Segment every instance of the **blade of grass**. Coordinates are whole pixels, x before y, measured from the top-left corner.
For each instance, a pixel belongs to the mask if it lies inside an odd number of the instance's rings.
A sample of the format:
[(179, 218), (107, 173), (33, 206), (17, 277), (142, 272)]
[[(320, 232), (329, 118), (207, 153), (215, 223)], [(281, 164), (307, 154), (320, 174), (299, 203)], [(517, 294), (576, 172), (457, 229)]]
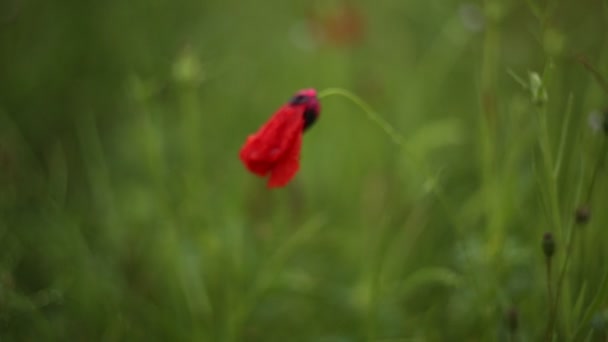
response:
[(575, 341), (579, 340), (584, 332), (584, 328), (588, 325), (591, 320), (594, 313), (597, 312), (598, 308), (605, 302), (608, 297), (608, 272), (605, 271), (600, 285), (599, 290), (591, 302), (588, 306), (578, 326), (575, 331), (573, 340)]
[(553, 172), (554, 179), (559, 179), (559, 174), (561, 170), (561, 166), (563, 161), (563, 156), (567, 134), (568, 132), (569, 124), (572, 112), (573, 100), (573, 95), (571, 91), (568, 98), (566, 110), (565, 114), (565, 118), (563, 121), (561, 131), (557, 157)]

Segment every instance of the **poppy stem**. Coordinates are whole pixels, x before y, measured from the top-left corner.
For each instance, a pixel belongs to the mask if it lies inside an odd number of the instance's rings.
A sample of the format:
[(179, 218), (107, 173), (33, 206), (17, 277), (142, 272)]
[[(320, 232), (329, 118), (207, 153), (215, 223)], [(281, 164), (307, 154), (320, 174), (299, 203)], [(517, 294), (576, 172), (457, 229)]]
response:
[[(382, 118), (377, 112), (373, 110), (371, 106), (364, 101), (358, 96), (345, 89), (339, 88), (328, 88), (319, 92), (317, 96), (320, 99), (330, 96), (338, 95), (347, 99), (353, 103), (363, 111), (369, 120), (376, 124), (378, 126), (387, 134), (393, 143), (403, 149), (403, 150), (413, 165), (417, 165), (421, 173), (428, 175), (430, 172), (430, 166), (421, 156), (414, 152), (401, 134), (394, 129), (392, 125)], [(435, 187), (435, 179), (431, 177), (427, 185), (433, 188)]]
[(320, 99), (336, 95), (341, 96), (351, 101), (365, 113), (368, 119), (380, 127), (390, 138), (393, 143), (401, 148), (411, 163), (411, 167), (416, 168), (418, 172), (426, 177), (423, 184), (425, 191), (432, 193), (443, 207), (452, 222), (457, 222), (456, 215), (452, 211), (446, 196), (442, 190), (438, 180), (441, 171), (431, 174), (431, 166), (425, 158), (411, 149), (410, 143), (409, 145), (403, 136), (399, 133), (385, 120), (364, 101), (356, 95), (349, 91), (341, 88), (327, 88), (317, 93), (317, 97)]
[(339, 88), (328, 88), (318, 92), (318, 97), (321, 99), (329, 96), (338, 95), (346, 98), (362, 109), (369, 119), (381, 128), (391, 139), (395, 144), (404, 147), (405, 145), (405, 140), (402, 135), (397, 132), (392, 126), (377, 113), (365, 102), (356, 95), (349, 91)]

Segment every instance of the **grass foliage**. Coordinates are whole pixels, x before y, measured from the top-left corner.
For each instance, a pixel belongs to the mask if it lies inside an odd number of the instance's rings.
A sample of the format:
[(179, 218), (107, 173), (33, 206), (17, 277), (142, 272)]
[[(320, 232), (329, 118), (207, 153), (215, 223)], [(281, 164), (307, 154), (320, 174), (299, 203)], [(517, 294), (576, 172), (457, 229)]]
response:
[[(42, 1), (10, 0), (0, 5), (0, 341), (14, 341), (605, 341), (608, 335), (608, 231), (608, 184), (604, 162), (608, 141), (608, 4), (605, 0), (365, 1), (242, 1), (226, 0)], [(272, 191), (244, 169), (237, 156), (245, 137), (256, 129), (297, 90), (306, 87), (347, 89), (390, 125), (379, 127), (357, 104), (338, 96), (325, 96), (320, 120), (304, 136), (301, 171), (288, 187)]]

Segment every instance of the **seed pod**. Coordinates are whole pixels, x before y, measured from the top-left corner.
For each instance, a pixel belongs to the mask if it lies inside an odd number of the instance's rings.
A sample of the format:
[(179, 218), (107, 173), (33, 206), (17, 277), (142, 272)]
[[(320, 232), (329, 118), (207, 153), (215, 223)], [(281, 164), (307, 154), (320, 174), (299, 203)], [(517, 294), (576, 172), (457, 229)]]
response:
[(544, 255), (545, 253), (546, 258), (550, 258), (554, 255), (556, 246), (554, 238), (552, 233), (548, 232), (547, 232), (543, 235), (542, 244), (542, 248)]
[(515, 334), (518, 328), (518, 313), (516, 308), (512, 307), (506, 312), (505, 317), (505, 322), (508, 329), (511, 334)]
[(589, 207), (585, 205), (583, 205), (578, 208), (575, 212), (575, 222), (580, 225), (584, 225), (585, 224), (589, 221), (591, 213)]

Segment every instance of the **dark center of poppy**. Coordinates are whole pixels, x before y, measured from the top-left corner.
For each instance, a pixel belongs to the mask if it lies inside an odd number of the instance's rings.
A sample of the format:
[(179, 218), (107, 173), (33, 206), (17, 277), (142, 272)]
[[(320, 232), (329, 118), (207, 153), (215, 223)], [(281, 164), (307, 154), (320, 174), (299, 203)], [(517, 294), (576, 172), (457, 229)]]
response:
[(315, 97), (312, 97), (308, 95), (302, 94), (298, 94), (293, 97), (289, 102), (290, 105), (293, 106), (303, 105), (305, 109), (303, 114), (304, 124), (304, 130), (310, 127), (316, 120), (318, 116), (318, 104)]
[(303, 116), (304, 120), (304, 130), (308, 129), (316, 120), (317, 116), (316, 110), (313, 108), (307, 108), (304, 112)]
[(288, 102), (292, 105), (296, 105), (305, 104), (308, 100), (308, 96), (304, 95), (297, 95), (295, 96)]

